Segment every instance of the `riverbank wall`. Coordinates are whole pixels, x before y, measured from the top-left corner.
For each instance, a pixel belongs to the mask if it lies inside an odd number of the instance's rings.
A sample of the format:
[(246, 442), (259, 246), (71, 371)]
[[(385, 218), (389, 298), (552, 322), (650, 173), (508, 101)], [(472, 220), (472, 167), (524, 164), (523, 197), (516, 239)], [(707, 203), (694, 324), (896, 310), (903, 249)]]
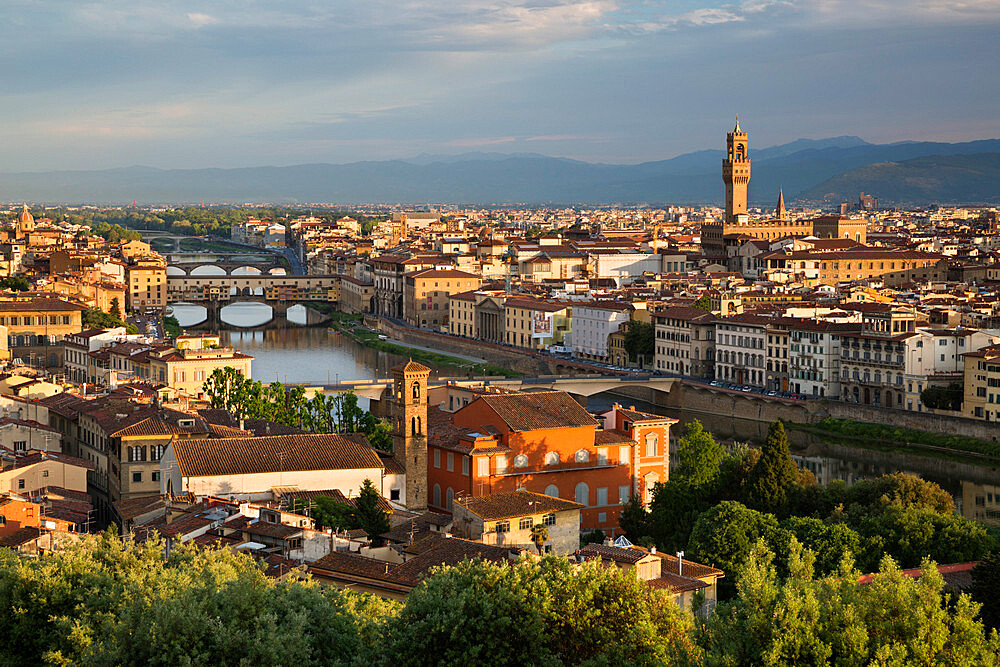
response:
[[(365, 318), (365, 324), (394, 340), (439, 350), (443, 354), (459, 354), (481, 358), (487, 363), (509, 369), (528, 376), (553, 375), (568, 375), (582, 373), (594, 373), (594, 368), (588, 365), (526, 350), (520, 350), (484, 341), (473, 340), (414, 328), (381, 318)], [(619, 372), (614, 374), (627, 374)]]

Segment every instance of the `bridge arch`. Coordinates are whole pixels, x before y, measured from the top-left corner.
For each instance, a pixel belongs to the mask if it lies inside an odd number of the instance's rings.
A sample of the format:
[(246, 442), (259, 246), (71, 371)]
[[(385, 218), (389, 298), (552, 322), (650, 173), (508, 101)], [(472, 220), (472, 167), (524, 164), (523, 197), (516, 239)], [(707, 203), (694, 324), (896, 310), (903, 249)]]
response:
[(203, 264), (189, 270), (188, 274), (194, 276), (227, 275), (227, 271), (223, 267), (216, 264)]

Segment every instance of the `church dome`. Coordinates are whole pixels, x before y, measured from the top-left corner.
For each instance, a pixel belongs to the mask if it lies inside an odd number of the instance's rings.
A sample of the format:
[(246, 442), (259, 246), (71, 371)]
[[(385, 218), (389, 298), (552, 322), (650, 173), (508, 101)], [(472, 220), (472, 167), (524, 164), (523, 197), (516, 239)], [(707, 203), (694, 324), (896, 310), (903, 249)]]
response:
[(27, 223), (29, 224), (34, 223), (34, 219), (28, 208), (25, 204), (22, 211), (19, 215), (18, 220), (19, 223)]

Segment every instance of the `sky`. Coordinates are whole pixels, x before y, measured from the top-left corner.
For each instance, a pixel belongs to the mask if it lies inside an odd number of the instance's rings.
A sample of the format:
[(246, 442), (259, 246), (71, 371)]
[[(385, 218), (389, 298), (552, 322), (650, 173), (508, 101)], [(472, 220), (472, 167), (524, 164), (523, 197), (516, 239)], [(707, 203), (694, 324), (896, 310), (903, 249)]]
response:
[(1000, 137), (1000, 0), (750, 0), (739, 4), (689, 0), (355, 0), (4, 0), (0, 5), (0, 87), (0, 171), (115, 168), (139, 164), (163, 168), (252, 166), (392, 159), (470, 151), (531, 152), (597, 162), (637, 163), (722, 145), (737, 112), (754, 148), (808, 138), (855, 135), (876, 143), (907, 140), (959, 141)]

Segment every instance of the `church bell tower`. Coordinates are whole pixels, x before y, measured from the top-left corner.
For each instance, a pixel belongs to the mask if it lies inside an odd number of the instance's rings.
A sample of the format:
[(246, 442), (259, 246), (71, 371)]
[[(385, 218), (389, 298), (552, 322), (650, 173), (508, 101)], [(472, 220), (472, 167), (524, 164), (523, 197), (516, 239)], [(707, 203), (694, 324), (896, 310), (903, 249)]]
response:
[(737, 117), (736, 124), (733, 131), (727, 133), (727, 155), (723, 162), (723, 179), (726, 190), (726, 216), (725, 223), (729, 225), (746, 223), (748, 219), (747, 208), (747, 198), (751, 169), (751, 162), (748, 156), (748, 133), (742, 131)]
[(427, 443), (427, 414), (428, 410), (427, 387), (430, 368), (411, 360), (407, 363), (393, 368), (393, 399), (392, 403), (393, 425), (393, 454), (395, 459), (401, 463), (405, 471), (405, 505), (408, 510), (420, 512), (427, 509), (428, 496), (427, 489), (428, 456)]

